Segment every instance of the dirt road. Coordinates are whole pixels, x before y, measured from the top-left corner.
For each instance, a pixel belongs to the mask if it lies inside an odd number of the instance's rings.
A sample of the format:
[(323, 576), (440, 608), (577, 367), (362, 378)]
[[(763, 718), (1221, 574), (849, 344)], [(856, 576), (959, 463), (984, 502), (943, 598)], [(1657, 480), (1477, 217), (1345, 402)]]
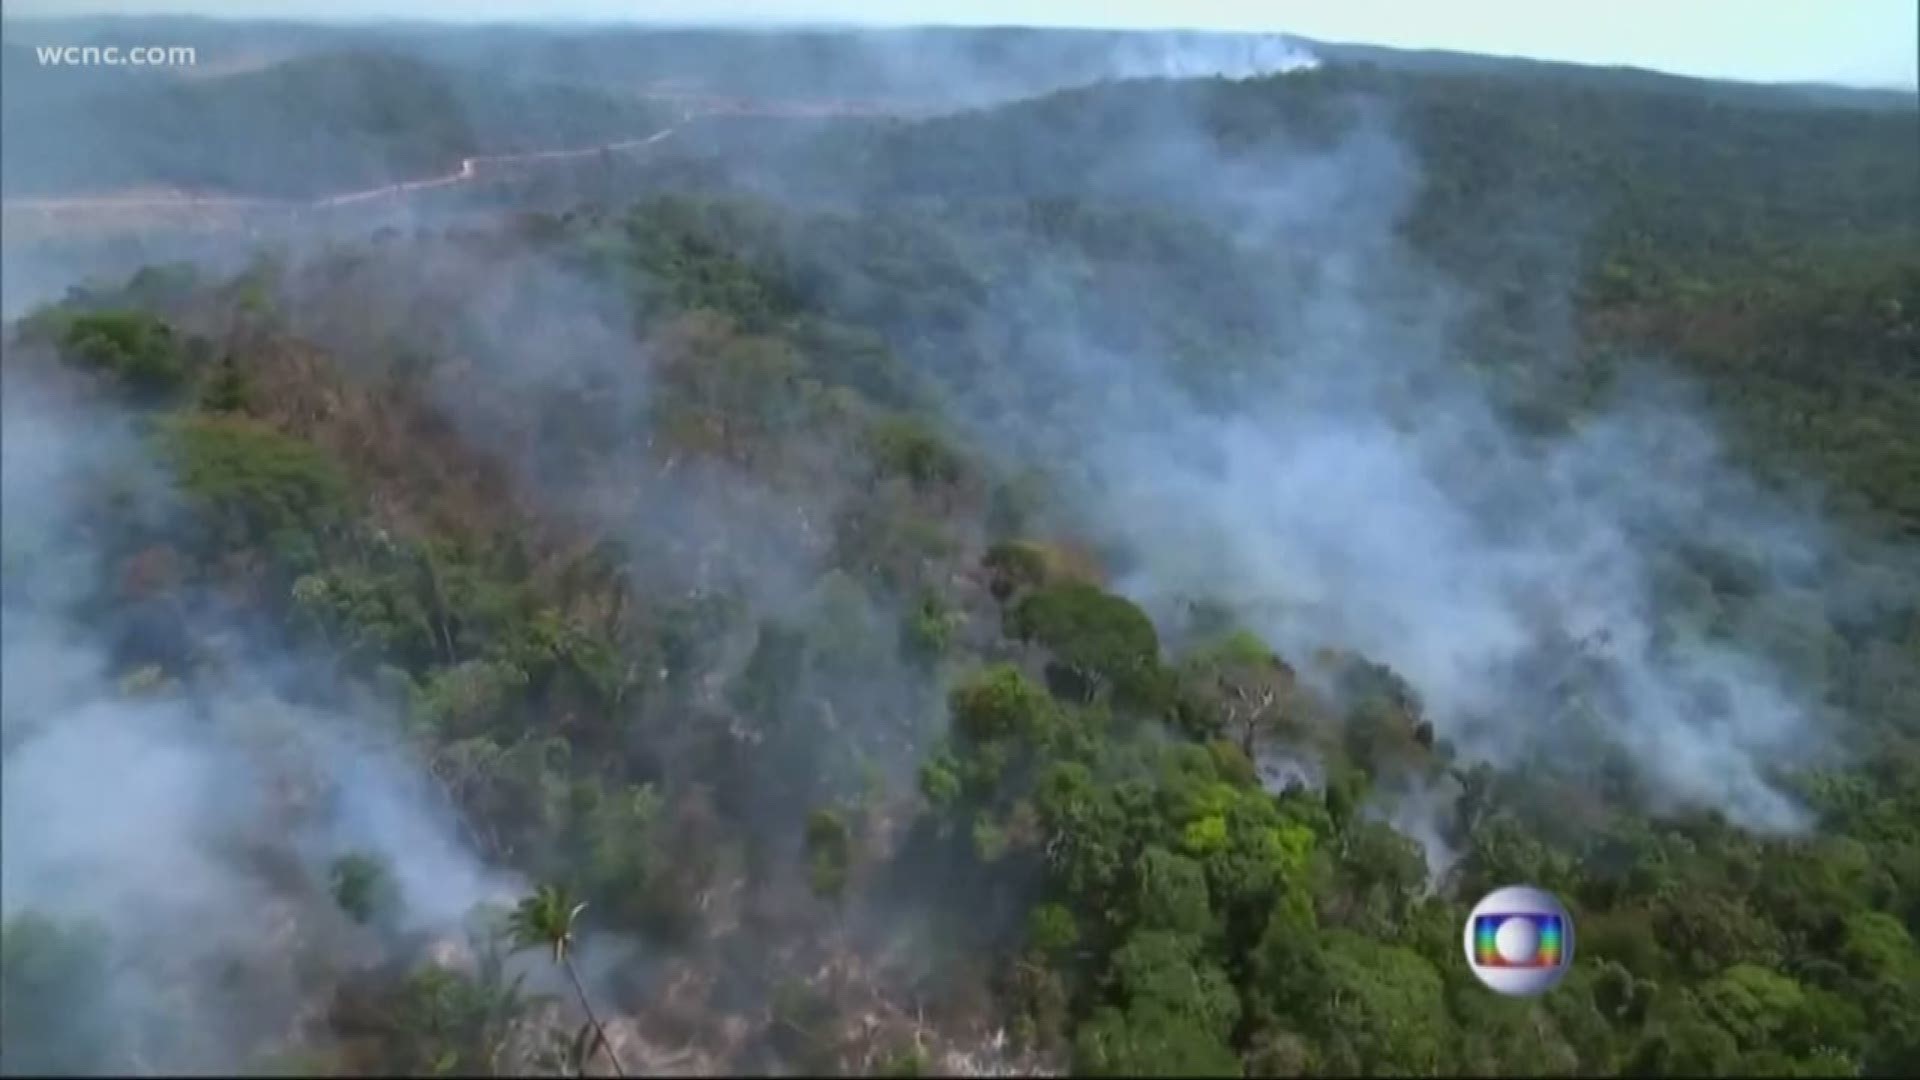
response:
[(773, 101), (684, 92), (658, 91), (648, 96), (679, 111), (678, 123), (650, 135), (584, 147), (466, 157), (451, 172), (309, 199), (283, 199), (184, 192), (124, 193), (106, 195), (0, 198), (0, 212), (21, 226), (66, 228), (73, 224), (100, 224), (119, 229), (127, 214), (144, 226), (158, 220), (189, 227), (235, 215), (244, 219), (273, 214), (293, 215), (394, 199), (472, 182), (493, 170), (641, 149), (668, 138), (687, 125), (704, 118), (748, 117), (817, 118), (853, 116), (912, 115), (917, 111), (894, 103), (831, 100), (817, 101)]
[(39, 212), (51, 215), (62, 213), (111, 211), (246, 210), (291, 210), (324, 209), (409, 195), (428, 190), (453, 186), (478, 179), (484, 169), (590, 157), (604, 153), (628, 151), (655, 144), (676, 133), (677, 125), (643, 137), (583, 147), (463, 158), (458, 168), (446, 174), (404, 181), (307, 200), (277, 199), (235, 196), (205, 196), (190, 194), (82, 196), (39, 198), (12, 198), (0, 200), (0, 207), (9, 212)]
[(408, 194), (473, 181), (482, 166), (499, 166), (584, 158), (606, 153), (630, 150), (654, 144), (674, 134), (678, 127), (669, 127), (646, 137), (607, 143), (582, 148), (539, 151), (514, 154), (467, 157), (462, 160), (458, 169), (445, 175), (401, 182), (318, 199), (309, 204), (315, 208), (325, 208)]

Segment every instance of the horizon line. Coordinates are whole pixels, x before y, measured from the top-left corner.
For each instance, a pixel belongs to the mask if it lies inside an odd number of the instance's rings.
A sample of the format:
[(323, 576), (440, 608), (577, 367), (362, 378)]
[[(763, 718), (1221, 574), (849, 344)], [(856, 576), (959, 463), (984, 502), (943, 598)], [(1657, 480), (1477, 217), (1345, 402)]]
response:
[(1867, 93), (1891, 93), (1920, 99), (1920, 85), (1902, 81), (1848, 81), (1826, 78), (1770, 79), (1706, 74), (1631, 63), (1568, 59), (1524, 53), (1467, 50), (1439, 46), (1393, 45), (1367, 41), (1317, 38), (1282, 29), (1150, 25), (1096, 26), (1083, 24), (928, 22), (757, 17), (694, 19), (554, 15), (537, 18), (513, 17), (476, 19), (414, 14), (394, 17), (235, 15), (182, 12), (63, 14), (57, 13), (0, 14), (0, 27), (17, 23), (159, 22), (174, 21), (298, 28), (353, 29), (515, 30), (573, 32), (596, 29), (691, 31), (730, 33), (813, 31), (832, 33), (863, 32), (1021, 32), (1150, 35), (1180, 34), (1234, 37), (1284, 37), (1309, 46), (1359, 47), (1405, 54), (1430, 54), (1577, 67), (1601, 71), (1638, 72), (1678, 79), (1784, 89), (1826, 88)]

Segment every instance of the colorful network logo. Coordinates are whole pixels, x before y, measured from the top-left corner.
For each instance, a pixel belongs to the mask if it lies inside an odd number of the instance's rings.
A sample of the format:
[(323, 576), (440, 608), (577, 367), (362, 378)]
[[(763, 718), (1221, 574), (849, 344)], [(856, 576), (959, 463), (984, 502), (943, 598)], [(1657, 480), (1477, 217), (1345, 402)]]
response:
[(1529, 886), (1499, 888), (1482, 899), (1470, 914), (1464, 932), (1465, 953), (1472, 970), (1485, 985), (1503, 994), (1522, 996), (1542, 993), (1560, 982), (1573, 958), (1574, 938), (1572, 920), (1565, 908), (1551, 894)]

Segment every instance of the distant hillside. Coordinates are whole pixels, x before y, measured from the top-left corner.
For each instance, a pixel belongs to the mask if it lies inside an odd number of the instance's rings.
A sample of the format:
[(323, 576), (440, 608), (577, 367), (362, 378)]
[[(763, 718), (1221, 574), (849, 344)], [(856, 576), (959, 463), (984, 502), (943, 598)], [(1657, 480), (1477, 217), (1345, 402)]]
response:
[[(1178, 141), (1196, 133), (1225, 148), (1247, 177), (1291, 175), (1304, 149), (1328, 149), (1369, 123), (1410, 151), (1406, 190), (1353, 191), (1354, 200), (1404, 199), (1398, 231), (1418, 252), (1475, 291), (1473, 352), (1500, 359), (1523, 382), (1585, 377), (1544, 361), (1564, 347), (1565, 294), (1540, 283), (1570, 287), (1591, 348), (1655, 347), (1705, 375), (1708, 393), (1776, 438), (1806, 412), (1855, 417), (1901, 431), (1920, 403), (1909, 378), (1886, 379), (1912, 353), (1903, 318), (1920, 243), (1920, 158), (1911, 111), (1830, 107), (1790, 93), (1624, 71), (1495, 63), (1424, 72), (1348, 62), (1262, 80), (1145, 81), (1064, 92), (995, 109), (918, 122), (845, 123), (821, 138), (786, 146), (759, 129), (716, 152), (737, 162), (730, 180), (739, 190), (917, 213), (923, 205), (1004, 204), (1016, 218), (1035, 200), (1120, 202), (1135, 209), (1198, 215), (1228, 232), (1245, 227), (1245, 207), (1221, 202), (1222, 185), (1199, 182)], [(1799, 431), (1840, 491), (1857, 493), (1908, 535), (1920, 535), (1912, 440), (1865, 438), (1838, 419)], [(1198, 276), (1193, 295), (1152, 294), (1121, 305), (1132, 312), (1164, 304), (1187, 311), (1232, 301), (1218, 279)], [(1556, 415), (1575, 388), (1539, 387)], [(1312, 223), (1290, 223), (1290, 243), (1315, 243)], [(1812, 364), (1815, 355), (1848, 355), (1850, 364)], [(1246, 311), (1214, 313), (1234, 325)]]
[(451, 27), (420, 23), (317, 26), (262, 20), (232, 21), (176, 17), (9, 21), (8, 40), (77, 43), (141, 40), (197, 45), (204, 64), (243, 54), (295, 55), (369, 48), (408, 55), (436, 64), (499, 76), (623, 87), (645, 82), (694, 81), (724, 92), (998, 100), (1113, 79), (1218, 74), (1236, 78), (1268, 73), (1290, 64), (1301, 50), (1324, 61), (1364, 63), (1394, 70), (1435, 74), (1528, 75), (1619, 89), (1683, 90), (1751, 103), (1815, 102), (1835, 106), (1913, 108), (1914, 94), (1816, 85), (1775, 85), (1692, 79), (1643, 70), (1323, 41), (1282, 33), (1254, 34), (1036, 29), (1018, 27), (752, 30), (631, 25), (577, 29), (519, 26)]
[(1814, 83), (1763, 83), (1697, 78), (1625, 66), (1600, 66), (1439, 50), (1398, 49), (1372, 45), (1299, 39), (1322, 60), (1372, 64), (1383, 68), (1432, 74), (1535, 77), (1563, 83), (1580, 82), (1599, 88), (1661, 92), (1684, 92), (1753, 105), (1817, 104), (1822, 106), (1893, 109), (1914, 109), (1915, 93)]
[(260, 69), (197, 80), (147, 69), (43, 68), (27, 56), (24, 65), (10, 58), (27, 48), (11, 46), (4, 118), (7, 143), (3, 180), (10, 195), (97, 190), (157, 185), (293, 196), (310, 195), (452, 169), (463, 155), (577, 144), (650, 130), (656, 119), (646, 106), (575, 88), (451, 71), (397, 53), (359, 49), (294, 57)]
[[(1496, 66), (1442, 73), (1343, 63), (1265, 80), (1150, 83), (1070, 91), (988, 112), (907, 125), (882, 124), (844, 130), (817, 155), (823, 190), (858, 184), (872, 197), (1030, 192), (1078, 187), (1114, 139), (1190, 119), (1252, 160), (1290, 143), (1320, 143), (1370, 116), (1418, 149), (1427, 196), (1410, 227), (1466, 233), (1534, 198), (1550, 196), (1578, 216), (1632, 216), (1615, 238), (1625, 246), (1683, 264), (1725, 256), (1746, 256), (1798, 242), (1867, 242), (1914, 234), (1917, 218), (1911, 196), (1920, 175), (1920, 150), (1910, 138), (1914, 116), (1880, 109), (1832, 109), (1790, 94), (1631, 72), (1554, 65)], [(1169, 170), (1162, 194), (1175, 198), (1184, 187), (1177, 168)]]

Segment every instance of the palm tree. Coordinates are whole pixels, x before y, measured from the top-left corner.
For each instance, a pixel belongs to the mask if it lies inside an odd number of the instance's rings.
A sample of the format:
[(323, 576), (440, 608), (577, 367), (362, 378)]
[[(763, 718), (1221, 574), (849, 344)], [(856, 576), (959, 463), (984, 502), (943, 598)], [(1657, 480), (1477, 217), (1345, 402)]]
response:
[(520, 901), (509, 918), (509, 931), (520, 948), (550, 948), (555, 964), (563, 968), (572, 983), (599, 1044), (605, 1047), (616, 1076), (624, 1078), (624, 1073), (615, 1051), (593, 1009), (570, 956), (575, 919), (587, 905), (583, 902), (575, 904), (562, 886), (543, 884), (536, 888), (534, 894)]

